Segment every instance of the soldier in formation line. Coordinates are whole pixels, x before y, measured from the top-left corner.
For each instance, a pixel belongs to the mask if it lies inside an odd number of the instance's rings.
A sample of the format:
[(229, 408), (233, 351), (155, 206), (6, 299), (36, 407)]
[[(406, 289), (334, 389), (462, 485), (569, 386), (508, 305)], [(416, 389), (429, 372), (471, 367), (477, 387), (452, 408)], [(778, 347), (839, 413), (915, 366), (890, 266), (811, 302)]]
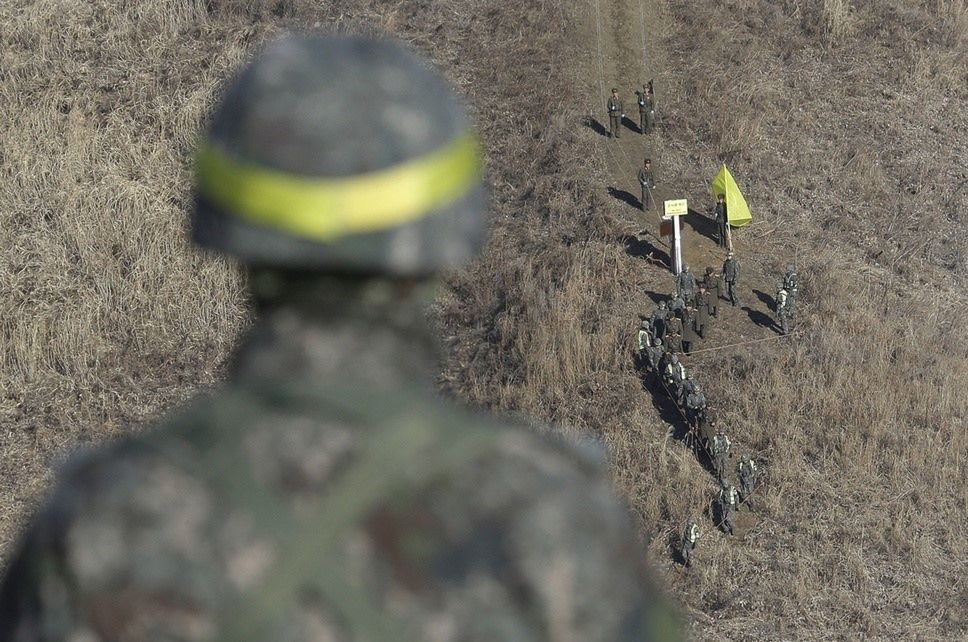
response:
[(709, 294), (708, 299), (708, 311), (711, 316), (718, 317), (719, 302), (721, 295), (720, 277), (716, 273), (713, 267), (707, 267), (702, 282), (704, 287)]
[[(434, 274), (469, 260), (481, 245), (485, 202), (474, 135), (447, 84), (405, 48), (387, 41), (351, 36), (289, 37), (269, 47), (225, 91), (199, 155), (193, 237), (202, 245), (238, 258), (247, 266), (258, 320), (237, 355), (225, 389), (197, 400), (150, 431), (82, 456), (67, 468), (10, 563), (0, 591), (0, 640), (11, 642), (111, 640), (122, 642), (221, 640), (549, 640), (556, 631), (576, 640), (609, 641), (678, 638), (640, 563), (643, 556), (624, 507), (613, 496), (599, 459), (521, 427), (462, 410), (433, 393), (434, 341), (423, 311), (433, 292)], [(420, 126), (402, 128), (355, 106), (366, 103), (421, 118)]]
[(747, 454), (738, 462), (737, 473), (740, 485), (740, 501), (747, 504), (751, 511), (754, 509), (752, 497), (755, 487), (758, 470), (755, 461)]
[(643, 86), (642, 91), (636, 91), (638, 105), (640, 118), (640, 131), (644, 134), (652, 133), (654, 127), (655, 113), (655, 109), (654, 98), (651, 87), (651, 81)]
[(625, 116), (623, 106), (618, 94), (618, 90), (613, 88), (610, 96), (607, 102), (607, 111), (609, 119), (609, 128), (610, 136), (615, 139), (619, 138), (622, 122)]

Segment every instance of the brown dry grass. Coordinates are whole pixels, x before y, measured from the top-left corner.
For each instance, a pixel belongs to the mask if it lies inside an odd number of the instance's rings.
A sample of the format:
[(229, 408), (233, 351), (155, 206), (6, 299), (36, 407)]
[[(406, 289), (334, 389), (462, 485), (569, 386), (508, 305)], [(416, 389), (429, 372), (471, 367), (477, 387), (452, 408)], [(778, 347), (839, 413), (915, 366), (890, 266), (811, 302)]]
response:
[(672, 439), (632, 368), (629, 348), (636, 313), (647, 311), (643, 289), (666, 291), (669, 283), (625, 252), (619, 240), (629, 224), (601, 194), (605, 176), (582, 120), (580, 2), (503, 3), (496, 0), (279, 2), (152, 0), (121, 12), (113, 2), (9, 2), (0, 7), (0, 214), (6, 251), (0, 266), (3, 338), (0, 539), (6, 544), (45, 484), (50, 457), (75, 443), (117, 434), (211, 381), (247, 318), (240, 277), (230, 265), (190, 252), (185, 236), (190, 148), (220, 78), (264, 39), (288, 25), (389, 31), (429, 53), (475, 106), (486, 146), (495, 201), (493, 238), (478, 265), (451, 278), (434, 311), (449, 352), (440, 376), (443, 388), (472, 403), (597, 435), (609, 446), (614, 478), (649, 537), (648, 552), (691, 611), (699, 637), (953, 637), (964, 631), (966, 486), (968, 358), (964, 342), (966, 126), (965, 2), (894, 0), (880, 2), (675, 0), (663, 4), (655, 55), (665, 121), (661, 170), (694, 197), (703, 194), (710, 170), (727, 157), (757, 212), (755, 270), (774, 272), (797, 254), (803, 275), (803, 337), (792, 347), (745, 348), (697, 358), (697, 371), (716, 400), (731, 400), (727, 418), (738, 441), (769, 461), (764, 514), (751, 534), (735, 543), (711, 534), (701, 542), (696, 571), (682, 576), (669, 563), (668, 538), (708, 503), (714, 485), (689, 452)]

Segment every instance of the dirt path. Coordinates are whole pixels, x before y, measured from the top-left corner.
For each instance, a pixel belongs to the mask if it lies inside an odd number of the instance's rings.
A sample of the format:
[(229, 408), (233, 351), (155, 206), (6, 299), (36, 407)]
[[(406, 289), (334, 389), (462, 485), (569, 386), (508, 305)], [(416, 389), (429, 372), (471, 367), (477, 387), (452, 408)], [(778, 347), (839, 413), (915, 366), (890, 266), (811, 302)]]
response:
[[(621, 218), (629, 222), (625, 244), (630, 257), (642, 264), (639, 310), (646, 315), (675, 288), (669, 266), (669, 247), (658, 236), (659, 212), (642, 212), (637, 172), (645, 157), (652, 158), (657, 184), (654, 196), (658, 208), (665, 199), (690, 197), (690, 214), (683, 218), (683, 259), (700, 275), (708, 265), (720, 270), (726, 253), (715, 243), (715, 223), (706, 213), (713, 203), (710, 194), (688, 195), (677, 191), (675, 177), (662, 174), (665, 155), (683, 151), (674, 149), (664, 117), (670, 104), (663, 102), (663, 79), (668, 72), (663, 67), (661, 53), (653, 47), (662, 24), (661, 6), (654, 0), (584, 0), (584, 32), (588, 41), (587, 54), (579, 66), (578, 86), (582, 86), (589, 148), (601, 158), (599, 179), (610, 207), (617, 207)], [(701, 382), (704, 363), (723, 357), (732, 350), (777, 338), (771, 307), (774, 284), (759, 268), (760, 261), (743, 261), (752, 248), (743, 233), (734, 234), (734, 248), (743, 268), (740, 307), (721, 305), (719, 318), (712, 321), (712, 329), (696, 348), (701, 351), (685, 359), (686, 364)], [(638, 129), (638, 110), (634, 91), (655, 77), (658, 124), (654, 133), (645, 136)], [(612, 87), (618, 88), (627, 116), (619, 139), (608, 138), (605, 102)], [(658, 400), (655, 404), (664, 422), (679, 423), (675, 406)], [(741, 537), (755, 525), (756, 519), (744, 512), (737, 522), (737, 534)], [(732, 434), (735, 452), (743, 454), (742, 436)], [(695, 463), (711, 477), (709, 463), (698, 456)], [(709, 398), (711, 407), (722, 408), (718, 399)], [(649, 404), (649, 391), (643, 390), (643, 404)], [(710, 167), (710, 179), (718, 168)]]

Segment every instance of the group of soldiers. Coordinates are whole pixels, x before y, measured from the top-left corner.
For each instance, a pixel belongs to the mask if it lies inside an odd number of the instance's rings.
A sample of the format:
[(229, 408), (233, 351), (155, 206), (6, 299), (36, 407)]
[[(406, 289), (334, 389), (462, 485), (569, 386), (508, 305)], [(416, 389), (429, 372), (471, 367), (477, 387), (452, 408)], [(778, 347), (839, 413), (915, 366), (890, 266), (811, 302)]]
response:
[[(687, 265), (676, 278), (676, 287), (668, 302), (662, 300), (650, 316), (641, 320), (637, 338), (639, 366), (652, 375), (673, 401), (685, 419), (691, 438), (705, 448), (714, 465), (720, 488), (717, 503), (719, 527), (728, 535), (734, 534), (734, 514), (744, 502), (752, 510), (752, 496), (759, 472), (756, 461), (749, 455), (744, 455), (737, 464), (737, 485), (728, 480), (729, 461), (732, 457), (732, 443), (711, 412), (703, 388), (683, 362), (683, 356), (689, 353), (697, 340), (705, 336), (711, 318), (718, 317), (720, 298), (729, 300), (733, 306), (738, 305), (737, 284), (740, 272), (739, 263), (733, 252), (729, 252), (720, 272), (708, 266), (702, 278), (697, 280)], [(684, 565), (691, 565), (691, 554), (702, 534), (695, 519), (690, 519), (683, 533), (680, 554)]]
[[(654, 88), (653, 81), (649, 80), (640, 90), (635, 90), (639, 114), (639, 133), (644, 134), (651, 133), (654, 129), (656, 116)], [(609, 136), (614, 139), (620, 138), (622, 122), (626, 116), (623, 103), (619, 95), (618, 89), (613, 88), (606, 104), (606, 108), (609, 119)]]

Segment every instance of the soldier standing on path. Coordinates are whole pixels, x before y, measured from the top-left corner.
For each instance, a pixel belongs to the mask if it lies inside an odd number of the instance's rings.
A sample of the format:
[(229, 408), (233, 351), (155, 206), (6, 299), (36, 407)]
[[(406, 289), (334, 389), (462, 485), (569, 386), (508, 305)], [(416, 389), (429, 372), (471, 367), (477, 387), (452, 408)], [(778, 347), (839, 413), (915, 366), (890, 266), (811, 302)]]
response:
[(722, 272), (723, 280), (725, 281), (728, 299), (734, 307), (738, 304), (736, 292), (736, 288), (740, 273), (740, 265), (734, 256), (734, 252), (727, 252), (727, 257), (723, 265)]
[(651, 160), (646, 158), (643, 165), (638, 174), (638, 179), (641, 189), (641, 201), (642, 211), (648, 211), (655, 209), (655, 203), (652, 195), (652, 191), (655, 187), (654, 173), (651, 167)]
[(738, 508), (739, 500), (738, 494), (735, 488), (730, 484), (724, 483), (720, 492), (719, 502), (720, 506), (721, 525), (724, 533), (730, 535), (734, 535), (733, 515)]
[(750, 455), (745, 455), (738, 463), (737, 471), (740, 487), (740, 501), (747, 504), (752, 512), (754, 509), (752, 497), (755, 487), (758, 470), (755, 462)]
[(681, 319), (683, 316), (683, 312), (686, 304), (682, 296), (678, 291), (674, 291), (670, 295), (669, 309), (671, 314)]
[(794, 265), (789, 265), (783, 279), (782, 287), (787, 291), (787, 303), (788, 317), (790, 321), (794, 321), (796, 299), (798, 291), (798, 277)]
[(676, 279), (677, 291), (687, 305), (692, 305), (697, 284), (694, 275), (691, 273), (689, 265), (685, 265), (682, 271), (678, 274)]
[(783, 335), (789, 334), (789, 329), (790, 315), (789, 304), (790, 300), (787, 292), (781, 284), (775, 297), (775, 303), (777, 320)]
[(731, 457), (731, 443), (723, 428), (720, 426), (713, 437), (712, 444), (713, 457), (718, 479), (721, 483), (726, 479), (728, 459)]
[(697, 524), (695, 519), (690, 519), (683, 533), (682, 542), (680, 553), (683, 564), (686, 568), (691, 566), (691, 553), (696, 547), (697, 542), (702, 536), (701, 531)]
[(622, 121), (625, 115), (622, 103), (618, 95), (618, 90), (613, 88), (611, 91), (611, 95), (607, 102), (607, 109), (609, 120), (610, 132), (610, 136), (615, 139), (619, 138)]
[(707, 403), (705, 396), (700, 385), (697, 382), (693, 387), (692, 392), (686, 395), (685, 404), (690, 425), (693, 430), (698, 430), (701, 422), (704, 419)]
[[(342, 35), (323, 38), (290, 36), (264, 49), (225, 91), (198, 156), (193, 235), (198, 244), (232, 255), (246, 264), (257, 315), (222, 390), (206, 394), (155, 427), (76, 458), (34, 520), (0, 584), (0, 641), (385, 640), (437, 638), (443, 621), (451, 639), (480, 639), (484, 630), (515, 640), (548, 640), (549, 631), (567, 631), (579, 641), (662, 639), (673, 633), (639, 562), (643, 554), (624, 507), (614, 499), (600, 462), (561, 441), (546, 440), (528, 427), (465, 411), (435, 394), (436, 341), (425, 317), (437, 273), (464, 264), (482, 244), (485, 201), (476, 140), (448, 84), (408, 50), (385, 40)], [(354, 106), (373, 103), (419, 120), (404, 129)], [(567, 568), (568, 582), (549, 581), (548, 569)]]
[(715, 272), (714, 267), (706, 267), (703, 284), (708, 292), (707, 303), (708, 301), (708, 313), (714, 317), (718, 317), (718, 310), (721, 293), (720, 278)]
[(654, 107), (654, 100), (649, 89), (649, 84), (643, 86), (643, 90), (635, 92), (637, 96), (640, 119), (640, 132), (644, 134), (652, 133), (654, 125), (655, 114)]
[(677, 403), (681, 403), (683, 386), (687, 376), (686, 370), (677, 355), (673, 354), (667, 367), (664, 379), (670, 393)]
[(728, 216), (727, 207), (724, 194), (719, 194), (715, 208), (715, 218), (717, 226), (717, 242), (720, 248), (727, 248), (727, 234)]

